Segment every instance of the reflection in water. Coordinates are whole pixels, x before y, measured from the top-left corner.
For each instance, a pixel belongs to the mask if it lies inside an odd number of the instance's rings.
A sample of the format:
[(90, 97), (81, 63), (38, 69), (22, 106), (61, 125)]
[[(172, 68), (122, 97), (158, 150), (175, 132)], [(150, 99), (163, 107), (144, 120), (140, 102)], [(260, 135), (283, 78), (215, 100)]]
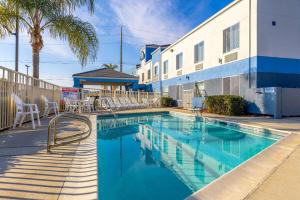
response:
[[(202, 122), (201, 118), (181, 118), (168, 115), (152, 115), (146, 116), (127, 117), (110, 119), (103, 119), (98, 121), (98, 150), (99, 154), (98, 159), (100, 171), (99, 185), (103, 187), (103, 191), (100, 190), (100, 199), (181, 199), (206, 185), (265, 148), (275, 142), (275, 140), (250, 135), (218, 125), (211, 124)], [(172, 188), (172, 193), (166, 192), (170, 184)], [(115, 151), (119, 151), (119, 160), (114, 155)], [(119, 167), (120, 175), (114, 172)], [(115, 146), (115, 141), (119, 141), (119, 147)], [(141, 195), (147, 192), (147, 197)]]

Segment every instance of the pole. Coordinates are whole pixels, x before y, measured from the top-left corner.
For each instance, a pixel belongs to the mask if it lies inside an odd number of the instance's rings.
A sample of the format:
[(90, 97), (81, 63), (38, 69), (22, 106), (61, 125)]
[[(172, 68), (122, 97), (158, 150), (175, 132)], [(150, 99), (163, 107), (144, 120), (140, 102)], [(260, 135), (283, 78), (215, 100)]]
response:
[(27, 69), (27, 77), (28, 75), (28, 69), (30, 66), (29, 65), (25, 65)]
[(123, 32), (122, 34), (123, 30), (122, 32), (122, 27), (121, 25), (120, 40), (120, 72), (124, 71), (123, 70), (122, 67), (123, 69)]
[[(122, 26), (121, 24), (120, 37), (120, 72), (124, 71), (123, 70), (123, 33)], [(120, 90), (122, 90), (122, 86), (120, 86)]]
[[(19, 69), (18, 63), (19, 61), (19, 21), (17, 17), (16, 20), (16, 28), (15, 32), (16, 30), (15, 35), (15, 71), (17, 71), (18, 73)], [(18, 8), (16, 8), (16, 12), (18, 16)]]

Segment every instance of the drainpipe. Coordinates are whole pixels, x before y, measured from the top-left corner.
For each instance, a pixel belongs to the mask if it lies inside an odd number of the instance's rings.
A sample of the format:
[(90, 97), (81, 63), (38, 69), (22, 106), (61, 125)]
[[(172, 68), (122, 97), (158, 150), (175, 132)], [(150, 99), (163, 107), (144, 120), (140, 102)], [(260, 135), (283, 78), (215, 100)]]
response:
[(278, 87), (274, 88), (275, 95), (274, 106), (275, 106), (274, 111), (274, 118), (277, 119), (281, 119), (282, 117), (282, 88)]
[(160, 59), (159, 64), (160, 62), (159, 67), (159, 77), (160, 81), (159, 79), (160, 83), (160, 94), (162, 97), (162, 92), (163, 88), (162, 83), (163, 65), (161, 57), (162, 56), (161, 52), (163, 51), (160, 51)]

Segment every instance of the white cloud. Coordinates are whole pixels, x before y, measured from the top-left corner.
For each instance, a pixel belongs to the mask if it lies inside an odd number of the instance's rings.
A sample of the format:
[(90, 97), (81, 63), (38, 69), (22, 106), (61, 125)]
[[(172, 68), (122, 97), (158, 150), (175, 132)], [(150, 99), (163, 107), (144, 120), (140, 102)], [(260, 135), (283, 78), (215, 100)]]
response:
[(123, 25), (127, 28), (131, 35), (134, 42), (139, 44), (152, 43), (157, 43), (164, 44), (173, 42), (181, 36), (188, 31), (189, 27), (185, 25), (184, 20), (179, 21), (172, 12), (172, 1), (168, 0), (160, 1), (162, 0), (141, 0), (137, 1), (127, 0), (110, 0), (110, 6), (117, 18), (117, 22)]

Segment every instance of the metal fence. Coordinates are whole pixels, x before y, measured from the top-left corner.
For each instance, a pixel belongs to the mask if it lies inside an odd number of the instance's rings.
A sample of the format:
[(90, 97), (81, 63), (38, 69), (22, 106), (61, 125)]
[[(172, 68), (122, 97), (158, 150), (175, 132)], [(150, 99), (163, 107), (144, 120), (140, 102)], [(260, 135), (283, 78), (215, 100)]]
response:
[(44, 109), (44, 104), (41, 97), (43, 96), (47, 97), (49, 101), (54, 101), (58, 103), (60, 102), (60, 87), (56, 85), (47, 82), (39, 79), (36, 79), (32, 77), (0, 66), (0, 130), (12, 127), (16, 112), (15, 105), (11, 97), (11, 94), (14, 93), (20, 97), (25, 103), (30, 103), (37, 104), (41, 113), (43, 113)]

